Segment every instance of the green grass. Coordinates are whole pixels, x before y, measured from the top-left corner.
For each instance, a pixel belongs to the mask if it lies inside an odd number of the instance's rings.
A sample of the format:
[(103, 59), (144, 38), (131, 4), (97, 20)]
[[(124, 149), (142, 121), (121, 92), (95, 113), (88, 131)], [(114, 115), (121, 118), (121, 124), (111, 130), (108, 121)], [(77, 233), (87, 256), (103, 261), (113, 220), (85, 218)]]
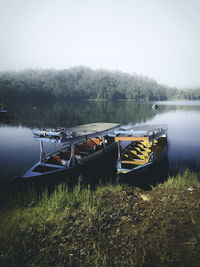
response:
[[(119, 191), (123, 188), (118, 184), (114, 185), (109, 184), (105, 186), (101, 185), (94, 191), (90, 190), (90, 187), (82, 188), (80, 182), (70, 191), (66, 185), (59, 185), (50, 195), (46, 189), (38, 196), (32, 187), (27, 193), (17, 193), (10, 195), (7, 199), (7, 203), (0, 210), (0, 266), (16, 266), (20, 265), (33, 266), (47, 266), (52, 263), (53, 259), (57, 253), (57, 239), (61, 239), (59, 245), (63, 243), (63, 252), (60, 252), (60, 258), (58, 262), (63, 262), (64, 253), (66, 253), (66, 260), (69, 265), (70, 261), (70, 254), (66, 243), (62, 240), (65, 236), (64, 232), (73, 226), (73, 218), (77, 217), (75, 224), (82, 222), (83, 225), (88, 226), (98, 219), (99, 215), (104, 211), (108, 212), (112, 212), (115, 208), (105, 204), (102, 195), (106, 193)], [(31, 264), (30, 254), (33, 261)], [(94, 246), (97, 246), (96, 241)]]
[(102, 205), (102, 194), (109, 192), (116, 192), (121, 190), (123, 188), (118, 184), (114, 185), (110, 184), (98, 186), (95, 191), (90, 190), (90, 187), (82, 188), (80, 182), (71, 190), (64, 184), (59, 185), (50, 195), (47, 189), (42, 190), (44, 191), (38, 196), (34, 188), (30, 188), (27, 193), (17, 193), (9, 195), (6, 203), (0, 210), (1, 215), (0, 220), (1, 227), (0, 230), (0, 237), (5, 236), (13, 229), (17, 227), (24, 229), (28, 228), (32, 225), (37, 225), (37, 227), (42, 227), (48, 222), (54, 222), (58, 223), (64, 219), (68, 219), (75, 211), (84, 209), (88, 211), (88, 216), (97, 217), (101, 211), (106, 209), (105, 205)]
[[(7, 196), (6, 203), (0, 207), (0, 266), (123, 266), (196, 266), (200, 260), (200, 248), (199, 244), (200, 236), (200, 191), (199, 174), (186, 171), (182, 175), (178, 173), (177, 177), (171, 177), (164, 183), (158, 185), (148, 192), (136, 188), (115, 184), (99, 185), (95, 190), (91, 190), (89, 186), (83, 187), (80, 181), (72, 190), (64, 184), (57, 186), (50, 195), (46, 188), (39, 195), (32, 187), (25, 193), (16, 192)], [(149, 197), (146, 201), (141, 197), (144, 193)], [(189, 187), (194, 189), (188, 191)]]
[(187, 169), (184, 173), (180, 173), (174, 177), (169, 177), (167, 181), (164, 183), (157, 186), (160, 188), (179, 188), (190, 187), (194, 186), (199, 188), (200, 186), (199, 178), (200, 178), (198, 173), (194, 173), (188, 170)]

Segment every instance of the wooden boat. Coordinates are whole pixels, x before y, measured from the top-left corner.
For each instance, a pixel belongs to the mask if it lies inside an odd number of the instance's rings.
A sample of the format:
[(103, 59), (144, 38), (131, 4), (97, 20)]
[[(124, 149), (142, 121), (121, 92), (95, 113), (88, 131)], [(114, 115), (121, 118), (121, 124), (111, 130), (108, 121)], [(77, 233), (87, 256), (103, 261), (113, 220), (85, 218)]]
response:
[(118, 149), (117, 170), (118, 174), (130, 174), (138, 172), (143, 170), (150, 166), (159, 162), (166, 155), (167, 149), (167, 127), (164, 125), (152, 125), (150, 126), (140, 126), (132, 128), (126, 129), (121, 129), (115, 132), (116, 135), (115, 140), (118, 144)]
[[(104, 156), (104, 155), (112, 150), (116, 144), (114, 138), (114, 129), (118, 128), (120, 124), (110, 123), (93, 123), (67, 129), (62, 129), (55, 131), (34, 131), (34, 139), (40, 141), (40, 161), (28, 170), (21, 178), (25, 180), (34, 179), (38, 177), (46, 177), (58, 175), (65, 175), (76, 169), (80, 169), (82, 166), (90, 163), (94, 160)], [(43, 142), (45, 141), (59, 143), (63, 146), (58, 150), (46, 155), (45, 156)]]
[(0, 102), (0, 115), (6, 114), (8, 111), (8, 103), (6, 103)]

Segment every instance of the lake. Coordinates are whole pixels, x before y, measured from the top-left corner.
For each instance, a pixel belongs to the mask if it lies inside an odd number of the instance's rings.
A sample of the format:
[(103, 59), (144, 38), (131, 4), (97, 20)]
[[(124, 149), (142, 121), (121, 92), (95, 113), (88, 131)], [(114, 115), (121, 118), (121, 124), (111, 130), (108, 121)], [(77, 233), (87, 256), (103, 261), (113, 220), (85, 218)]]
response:
[[(157, 110), (152, 109), (152, 103), (137, 102), (129, 101), (75, 101), (64, 101), (45, 103), (36, 103), (31, 104), (25, 103), (12, 103), (9, 107), (9, 112), (8, 116), (0, 116), (0, 146), (1, 150), (0, 171), (0, 177), (1, 181), (22, 174), (30, 167), (39, 160), (39, 142), (33, 140), (32, 131), (38, 129), (68, 127), (95, 122), (116, 122), (123, 125), (162, 124), (168, 124), (168, 135), (169, 145), (168, 150), (169, 170), (172, 174), (179, 168), (184, 169), (188, 167), (192, 170), (200, 170), (200, 101), (171, 101), (155, 102), (158, 106)], [(47, 150), (50, 151), (56, 148), (56, 144), (47, 144)]]

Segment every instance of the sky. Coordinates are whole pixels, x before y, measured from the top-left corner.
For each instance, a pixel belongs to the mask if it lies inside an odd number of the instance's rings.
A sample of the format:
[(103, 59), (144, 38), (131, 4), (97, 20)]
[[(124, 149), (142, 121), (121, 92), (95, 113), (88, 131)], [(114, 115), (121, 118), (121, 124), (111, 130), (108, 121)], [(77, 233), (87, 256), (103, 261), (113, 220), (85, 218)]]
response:
[(87, 66), (93, 69), (100, 69), (115, 70), (147, 76), (162, 84), (179, 87), (200, 87), (200, 81), (200, 8), (200, 0), (195, 0), (0, 0), (0, 71), (21, 70), (29, 68), (46, 69), (63, 69), (75, 66)]

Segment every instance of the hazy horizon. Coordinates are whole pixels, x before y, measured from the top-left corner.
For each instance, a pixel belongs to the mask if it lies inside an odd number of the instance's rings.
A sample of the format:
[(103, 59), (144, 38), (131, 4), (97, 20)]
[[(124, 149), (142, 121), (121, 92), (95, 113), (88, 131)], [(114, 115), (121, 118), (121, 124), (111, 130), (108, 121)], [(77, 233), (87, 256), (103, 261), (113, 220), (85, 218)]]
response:
[(189, 87), (200, 87), (200, 77), (198, 68), (200, 64), (200, 56), (199, 52), (200, 42), (200, 18), (199, 14), (200, 8), (200, 1), (196, 0), (91, 0), (14, 0), (0, 0), (0, 27), (1, 31), (0, 54), (0, 71), (9, 71), (31, 69), (66, 69), (77, 66), (84, 66), (93, 69), (104, 69), (110, 71), (118, 71), (145, 76), (155, 80), (161, 84), (180, 88)]

